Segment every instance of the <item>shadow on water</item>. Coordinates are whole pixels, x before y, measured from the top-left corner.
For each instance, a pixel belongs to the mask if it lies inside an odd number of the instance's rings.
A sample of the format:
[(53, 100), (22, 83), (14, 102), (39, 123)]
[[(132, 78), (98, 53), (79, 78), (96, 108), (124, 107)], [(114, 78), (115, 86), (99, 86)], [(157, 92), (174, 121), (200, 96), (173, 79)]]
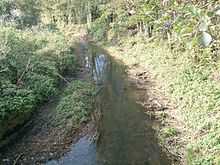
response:
[(66, 154), (64, 157), (57, 161), (51, 161), (46, 164), (51, 165), (58, 164), (73, 165), (71, 164), (78, 165), (166, 165), (171, 164), (165, 153), (162, 152), (156, 139), (155, 131), (152, 127), (156, 123), (150, 119), (150, 117), (145, 114), (143, 107), (137, 104), (135, 100), (138, 91), (130, 84), (125, 72), (125, 66), (119, 61), (117, 61), (108, 56), (106, 52), (100, 48), (91, 44), (85, 44), (81, 46), (83, 54), (88, 54), (85, 57), (85, 65), (91, 72), (95, 81), (96, 81), (98, 86), (103, 86), (102, 90), (97, 97), (97, 101), (100, 105), (102, 113), (102, 117), (99, 126), (99, 131), (100, 135), (97, 143), (93, 143), (90, 139), (92, 137), (83, 137), (77, 143), (72, 146), (72, 151)]

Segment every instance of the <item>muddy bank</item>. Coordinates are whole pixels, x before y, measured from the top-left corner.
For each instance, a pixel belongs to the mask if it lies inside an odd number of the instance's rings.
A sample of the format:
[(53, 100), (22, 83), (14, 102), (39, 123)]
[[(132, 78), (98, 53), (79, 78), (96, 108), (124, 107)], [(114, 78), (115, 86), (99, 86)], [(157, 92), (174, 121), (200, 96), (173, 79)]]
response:
[(175, 104), (164, 94), (159, 82), (151, 69), (134, 60), (135, 56), (135, 53), (129, 57), (124, 55), (128, 53), (129, 49), (126, 47), (109, 46), (105, 46), (106, 50), (108, 50), (110, 55), (114, 58), (122, 61), (127, 66), (126, 71), (130, 82), (139, 89), (139, 94), (137, 94), (136, 99), (137, 103), (144, 107), (144, 111), (146, 115), (150, 115), (152, 120), (160, 122), (160, 124), (155, 127), (155, 130), (161, 147), (168, 155), (173, 164), (177, 164), (177, 165), (186, 163), (185, 156), (186, 147), (188, 139), (182, 138), (188, 134), (186, 128), (185, 124), (182, 119), (178, 112), (175, 108)]

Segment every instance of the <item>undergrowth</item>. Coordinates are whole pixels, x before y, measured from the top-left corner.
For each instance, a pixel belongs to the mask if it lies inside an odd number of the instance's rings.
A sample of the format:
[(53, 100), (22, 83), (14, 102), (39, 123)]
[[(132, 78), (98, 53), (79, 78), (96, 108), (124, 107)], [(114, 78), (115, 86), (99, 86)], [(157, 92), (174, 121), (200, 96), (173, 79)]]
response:
[[(52, 96), (56, 94), (60, 77), (68, 72), (73, 73), (76, 68), (76, 59), (73, 50), (74, 45), (69, 43), (61, 32), (51, 32), (47, 30), (37, 31), (39, 30), (18, 30), (12, 27), (7, 27), (1, 26), (0, 29), (0, 128), (0, 140), (7, 132), (13, 130), (17, 125), (16, 116), (22, 116), (22, 114), (31, 113), (40, 105)], [(15, 116), (11, 125), (4, 124), (7, 123), (12, 116)], [(20, 125), (26, 121), (19, 121)]]
[(90, 117), (90, 115), (93, 109), (94, 99), (93, 95), (94, 97), (95, 88), (93, 84), (89, 82), (84, 82), (79, 80), (75, 80), (77, 81), (74, 81), (70, 84), (68, 86), (65, 90), (63, 94), (63, 97), (56, 108), (57, 114), (56, 124), (62, 124), (67, 122), (71, 122), (71, 126), (72, 125), (77, 128), (80, 124), (87, 121)]

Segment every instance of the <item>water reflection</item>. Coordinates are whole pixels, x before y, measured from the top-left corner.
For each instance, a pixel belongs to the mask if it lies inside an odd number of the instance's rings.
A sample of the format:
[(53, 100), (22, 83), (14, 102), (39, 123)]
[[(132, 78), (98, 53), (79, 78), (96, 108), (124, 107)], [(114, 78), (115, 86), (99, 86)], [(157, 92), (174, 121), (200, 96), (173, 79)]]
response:
[(95, 56), (93, 59), (93, 77), (96, 83), (97, 82), (99, 84), (103, 84), (105, 82), (107, 75), (108, 62), (107, 56), (103, 54), (102, 54)]

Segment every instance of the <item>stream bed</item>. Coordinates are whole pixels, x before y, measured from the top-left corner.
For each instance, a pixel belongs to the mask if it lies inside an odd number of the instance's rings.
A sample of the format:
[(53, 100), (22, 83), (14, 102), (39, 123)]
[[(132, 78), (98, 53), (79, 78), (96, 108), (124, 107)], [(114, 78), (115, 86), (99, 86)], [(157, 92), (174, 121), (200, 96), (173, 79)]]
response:
[(145, 114), (142, 106), (136, 103), (136, 96), (138, 91), (134, 85), (130, 84), (125, 71), (126, 69), (124, 65), (108, 56), (106, 52), (93, 45), (84, 45), (84, 50), (87, 50), (86, 65), (92, 73), (94, 79), (98, 86), (103, 87), (97, 98), (97, 101), (101, 108), (102, 116), (98, 129), (99, 133), (99, 139), (95, 144), (91, 139), (91, 135), (82, 137), (77, 143), (71, 146), (71, 151), (58, 160), (53, 160), (48, 162), (47, 165), (92, 165), (168, 165), (170, 162), (165, 153), (162, 152), (155, 136), (155, 131), (152, 127), (156, 122), (151, 120), (150, 117)]

